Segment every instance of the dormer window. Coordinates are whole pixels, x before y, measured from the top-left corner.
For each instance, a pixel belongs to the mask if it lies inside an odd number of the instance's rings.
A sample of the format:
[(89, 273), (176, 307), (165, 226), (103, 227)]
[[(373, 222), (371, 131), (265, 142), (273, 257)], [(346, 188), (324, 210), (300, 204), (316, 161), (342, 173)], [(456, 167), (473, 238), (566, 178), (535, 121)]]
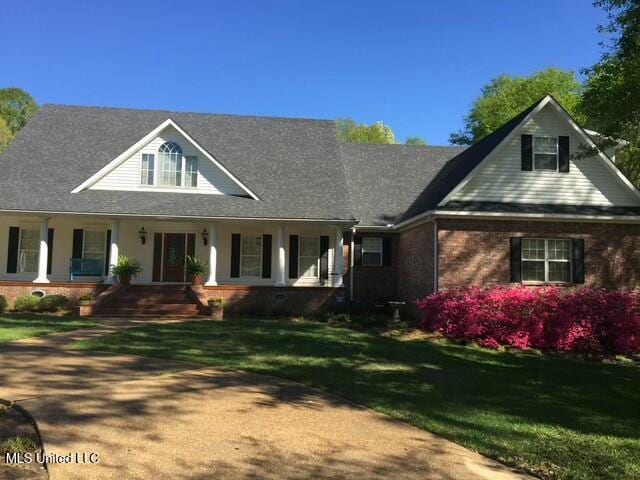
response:
[(534, 170), (543, 170), (558, 171), (558, 137), (546, 136), (535, 136), (533, 144)]
[(182, 148), (176, 142), (165, 142), (159, 147), (157, 155), (157, 170), (156, 168), (155, 155), (151, 153), (143, 153), (141, 161), (141, 185), (147, 186), (174, 187), (182, 187), (193, 188), (197, 187), (198, 165), (198, 156), (183, 156)]

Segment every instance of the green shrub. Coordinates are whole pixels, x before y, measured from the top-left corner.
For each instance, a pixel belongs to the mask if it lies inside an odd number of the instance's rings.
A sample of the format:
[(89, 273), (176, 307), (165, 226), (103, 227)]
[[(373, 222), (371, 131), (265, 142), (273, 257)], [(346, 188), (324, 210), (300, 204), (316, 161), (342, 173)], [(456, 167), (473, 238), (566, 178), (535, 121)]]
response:
[(40, 298), (32, 295), (24, 295), (16, 298), (13, 305), (13, 310), (17, 312), (29, 312), (36, 311), (40, 302)]
[(66, 296), (62, 295), (49, 295), (40, 299), (37, 309), (42, 312), (55, 312), (67, 309), (69, 305), (69, 300)]
[(7, 309), (8, 307), (8, 303), (5, 296), (1, 295), (0, 296), (0, 314), (4, 313)]
[(88, 294), (84, 294), (78, 298), (78, 301), (92, 301), (93, 299), (93, 297), (92, 296)]
[(16, 436), (8, 439), (4, 442), (0, 448), (0, 450), (10, 453), (24, 453), (36, 450), (37, 446), (36, 442), (32, 439), (27, 437), (20, 436)]

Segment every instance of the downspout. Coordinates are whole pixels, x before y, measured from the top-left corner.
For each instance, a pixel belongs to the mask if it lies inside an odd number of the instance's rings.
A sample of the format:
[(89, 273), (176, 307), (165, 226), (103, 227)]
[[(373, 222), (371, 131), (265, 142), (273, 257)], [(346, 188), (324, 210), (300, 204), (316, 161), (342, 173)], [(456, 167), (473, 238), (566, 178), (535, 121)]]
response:
[(350, 252), (349, 257), (349, 293), (350, 303), (352, 304), (354, 300), (354, 251), (356, 228), (352, 226), (351, 231), (350, 245), (349, 252)]
[(435, 218), (432, 220), (433, 224), (433, 250), (434, 254), (433, 263), (433, 281), (434, 293), (438, 292), (438, 269), (439, 271), (438, 258), (439, 254), (438, 249), (439, 244), (438, 239), (438, 226), (437, 221)]

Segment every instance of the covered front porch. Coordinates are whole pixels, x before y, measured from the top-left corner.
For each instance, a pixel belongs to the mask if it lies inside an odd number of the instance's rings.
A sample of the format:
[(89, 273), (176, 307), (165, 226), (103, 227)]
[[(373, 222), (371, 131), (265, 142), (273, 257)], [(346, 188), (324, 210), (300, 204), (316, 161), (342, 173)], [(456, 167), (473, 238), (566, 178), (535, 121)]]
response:
[(140, 261), (142, 272), (132, 280), (132, 284), (165, 284), (190, 283), (186, 270), (186, 256), (194, 256), (206, 262), (205, 286), (294, 287), (315, 287), (338, 288), (343, 286), (343, 253), (343, 233), (350, 225), (329, 222), (307, 221), (178, 219), (153, 217), (111, 217), (83, 215), (30, 215), (6, 214), (0, 217), (0, 252), (7, 252), (0, 256), (0, 282), (41, 285), (58, 284), (117, 283), (111, 271), (120, 254)]

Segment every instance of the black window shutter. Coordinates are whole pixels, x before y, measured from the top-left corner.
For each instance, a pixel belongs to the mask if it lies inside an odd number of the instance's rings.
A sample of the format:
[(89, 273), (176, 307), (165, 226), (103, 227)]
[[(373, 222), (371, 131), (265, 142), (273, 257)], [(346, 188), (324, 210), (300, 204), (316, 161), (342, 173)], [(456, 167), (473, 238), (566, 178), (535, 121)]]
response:
[(152, 281), (157, 282), (161, 281), (161, 273), (162, 253), (163, 247), (162, 240), (163, 238), (162, 233), (154, 233), (153, 261), (152, 274)]
[(570, 172), (570, 151), (569, 136), (560, 136), (558, 139), (558, 146), (559, 172)]
[(237, 234), (233, 233), (231, 241), (231, 270), (230, 274), (231, 278), (239, 278), (240, 274), (240, 260), (241, 238), (241, 234)]
[(82, 258), (83, 252), (83, 229), (74, 229), (73, 232), (72, 255), (72, 258)]
[(272, 235), (268, 234), (264, 234), (262, 238), (262, 278), (271, 278), (272, 251)]
[(387, 237), (383, 238), (382, 253), (382, 264), (385, 266), (392, 266), (392, 237)]
[(298, 278), (298, 259), (299, 239), (298, 235), (289, 235), (289, 278)]
[(19, 242), (19, 237), (20, 231), (19, 227), (9, 227), (8, 253), (7, 260), (7, 273), (17, 273), (18, 256)]
[(328, 260), (329, 242), (329, 236), (320, 236), (320, 279), (326, 281), (329, 277), (329, 264)]
[(354, 238), (354, 265), (362, 265), (362, 237), (356, 236)]
[(573, 242), (573, 282), (576, 284), (585, 284), (585, 279), (584, 256), (585, 255), (584, 248), (584, 239), (574, 239)]
[(105, 256), (104, 273), (105, 275), (109, 275), (110, 262), (111, 244), (111, 231), (109, 228), (106, 232), (106, 237)]
[(522, 282), (522, 274), (521, 251), (521, 238), (517, 237), (512, 237), (510, 240), (510, 252), (511, 274), (511, 282)]
[(54, 229), (49, 227), (48, 232), (48, 245), (47, 268), (47, 274), (51, 274), (52, 272), (52, 255), (53, 251), (54, 233)]
[(533, 150), (532, 143), (533, 139), (532, 135), (523, 134), (521, 137), (521, 170), (526, 171), (532, 171), (533, 165)]

